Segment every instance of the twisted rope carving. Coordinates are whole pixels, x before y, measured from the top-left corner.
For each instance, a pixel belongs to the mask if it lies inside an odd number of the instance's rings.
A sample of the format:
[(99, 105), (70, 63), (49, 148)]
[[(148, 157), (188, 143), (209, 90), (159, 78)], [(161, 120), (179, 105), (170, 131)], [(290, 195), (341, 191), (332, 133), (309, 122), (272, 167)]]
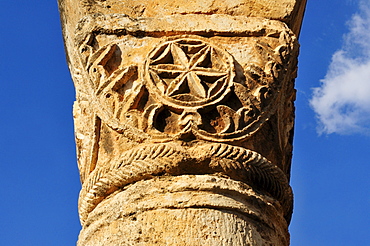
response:
[(169, 144), (159, 144), (155, 145), (148, 145), (125, 152), (120, 159), (123, 161), (115, 163), (106, 169), (102, 168), (95, 169), (90, 175), (88, 180), (84, 184), (80, 193), (79, 204), (79, 212), (82, 225), (86, 219), (88, 214), (107, 196), (125, 185), (141, 180), (146, 179), (163, 172), (166, 168), (169, 169), (173, 164), (174, 158), (181, 153)]
[(177, 175), (190, 174), (183, 171), (191, 163), (192, 166), (202, 163), (207, 165), (207, 171), (201, 170), (192, 170), (192, 174), (207, 174), (220, 172), (236, 180), (242, 181), (258, 190), (266, 192), (279, 201), (283, 208), (286, 219), (289, 220), (292, 207), (292, 192), (287, 179), (283, 171), (256, 152), (239, 147), (218, 143), (206, 144), (186, 149), (176, 144), (173, 143), (169, 144), (156, 144), (148, 145), (130, 150), (124, 153), (121, 158), (122, 161), (114, 164), (107, 168), (96, 169), (90, 174), (89, 178), (84, 184), (80, 194), (79, 203), (79, 213), (82, 224), (84, 224), (89, 213), (107, 196), (129, 184), (166, 173), (173, 175)]
[[(287, 220), (290, 221), (290, 214), (292, 210), (292, 206), (293, 194), (287, 178), (283, 171), (278, 167), (256, 152), (240, 147), (233, 146), (225, 144), (206, 144), (200, 148), (200, 152), (207, 153), (209, 158), (216, 159), (216, 165), (220, 166), (226, 174), (233, 178), (237, 178), (261, 191), (267, 191), (269, 194), (280, 202), (284, 210), (284, 214)], [(236, 173), (238, 177), (233, 177)]]

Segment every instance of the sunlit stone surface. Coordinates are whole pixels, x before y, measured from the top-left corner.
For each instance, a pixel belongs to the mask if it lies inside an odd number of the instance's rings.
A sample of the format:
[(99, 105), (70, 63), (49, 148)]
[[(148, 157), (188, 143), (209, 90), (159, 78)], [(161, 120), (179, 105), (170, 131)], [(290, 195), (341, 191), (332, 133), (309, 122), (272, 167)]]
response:
[(259, 0), (198, 0), (194, 1), (132, 0), (59, 0), (59, 4), (68, 61), (76, 90), (74, 112), (78, 162), (82, 184), (79, 202), (79, 214), (83, 226), (77, 245), (210, 245), (289, 245), (288, 225), (291, 217), (293, 200), (289, 179), (293, 134), (296, 66), (299, 46), (297, 41), (305, 5), (305, 0), (281, 0), (277, 1)]

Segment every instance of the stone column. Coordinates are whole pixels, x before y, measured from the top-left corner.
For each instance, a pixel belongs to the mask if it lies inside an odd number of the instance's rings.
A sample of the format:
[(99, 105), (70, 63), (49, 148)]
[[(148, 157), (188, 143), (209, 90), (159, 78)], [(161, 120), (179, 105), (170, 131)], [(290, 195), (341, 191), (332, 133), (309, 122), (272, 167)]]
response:
[(75, 133), (77, 146), (78, 164), (81, 176), (82, 188), (79, 199), (79, 214), (83, 226), (78, 242), (79, 246), (120, 245), (184, 245), (193, 246), (238, 245), (289, 245), (288, 226), (292, 212), (292, 193), (289, 181), (294, 119), (295, 80), (299, 45), (297, 41), (306, 0), (140, 0), (58, 0), (69, 67), (76, 87), (76, 101), (74, 105)]

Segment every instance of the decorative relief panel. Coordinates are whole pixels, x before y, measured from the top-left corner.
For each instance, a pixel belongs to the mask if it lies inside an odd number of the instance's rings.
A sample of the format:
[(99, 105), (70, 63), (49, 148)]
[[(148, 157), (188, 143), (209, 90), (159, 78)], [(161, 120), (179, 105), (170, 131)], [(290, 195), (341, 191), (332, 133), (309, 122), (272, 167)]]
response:
[[(241, 45), (229, 49), (227, 41), (231, 39), (222, 35), (205, 38), (199, 35), (180, 35), (158, 38), (149, 33), (142, 38), (118, 33), (108, 34), (92, 34), (86, 38), (80, 48), (82, 60), (86, 69), (96, 96), (95, 103), (97, 114), (109, 125), (115, 129), (133, 128), (145, 133), (154, 141), (162, 142), (177, 139), (200, 139), (219, 142), (230, 142), (244, 139), (250, 136), (275, 112), (280, 90), (286, 82), (284, 78), (287, 68), (283, 66), (283, 61), (289, 59), (291, 50), (294, 46), (294, 39), (288, 30), (275, 30), (268, 34), (251, 35), (245, 34), (238, 38)], [(140, 49), (141, 53), (135, 53), (135, 49)]]

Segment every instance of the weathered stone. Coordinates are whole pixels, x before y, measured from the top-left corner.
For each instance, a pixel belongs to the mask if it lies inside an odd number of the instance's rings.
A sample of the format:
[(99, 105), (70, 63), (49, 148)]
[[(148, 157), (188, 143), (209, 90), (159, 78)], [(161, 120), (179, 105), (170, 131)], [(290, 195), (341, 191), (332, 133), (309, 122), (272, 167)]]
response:
[(256, 1), (236, 0), (170, 1), (60, 0), (59, 4), (69, 65), (76, 88), (76, 100), (74, 110), (78, 163), (83, 184), (79, 200), (79, 212), (83, 227), (79, 239), (80, 245), (289, 245), (289, 236), (287, 228), (292, 211), (292, 196), (289, 179), (294, 119), (295, 79), (299, 44), (297, 40), (305, 4), (305, 0)]
[(108, 200), (101, 202), (88, 219), (86, 229), (80, 234), (80, 245), (117, 245), (117, 241), (122, 245), (210, 245), (268, 245), (271, 241), (276, 243), (272, 245), (287, 245), (289, 240), (285, 230), (286, 222), (277, 209), (279, 207), (274, 200), (266, 196), (254, 192), (252, 188), (242, 182), (215, 176), (205, 175), (184, 175), (175, 177), (157, 177), (149, 180), (137, 182)]

